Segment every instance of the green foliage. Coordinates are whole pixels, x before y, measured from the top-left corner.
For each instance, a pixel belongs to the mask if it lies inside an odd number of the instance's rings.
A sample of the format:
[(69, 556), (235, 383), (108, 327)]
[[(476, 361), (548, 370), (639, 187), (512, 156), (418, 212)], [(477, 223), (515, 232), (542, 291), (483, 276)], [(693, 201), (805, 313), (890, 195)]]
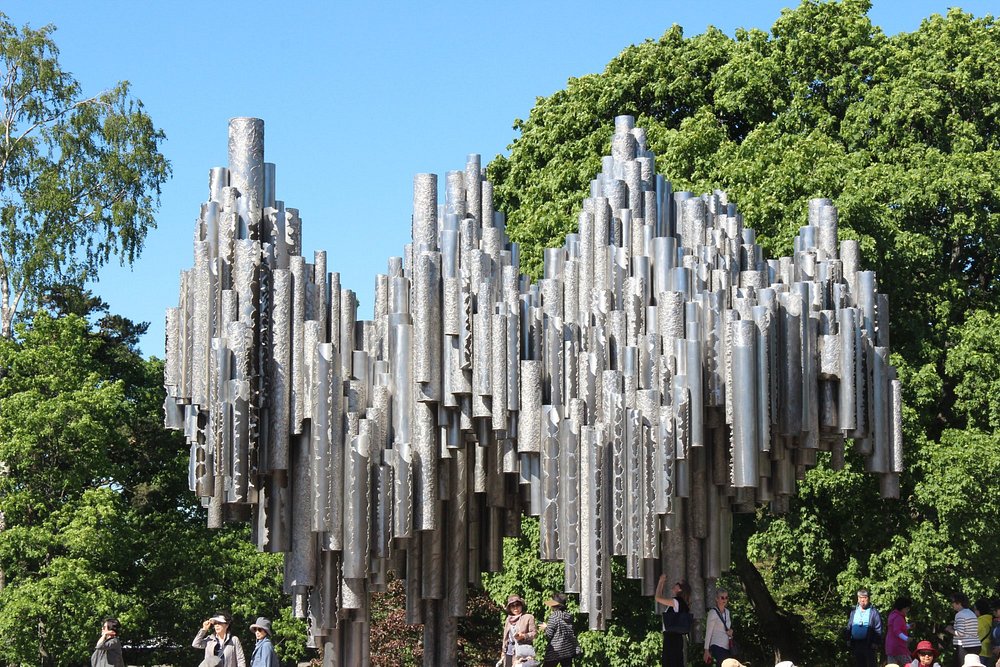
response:
[(170, 174), (170, 166), (158, 149), (165, 136), (153, 124), (140, 101), (131, 97), (128, 82), (120, 82), (112, 88), (86, 98), (78, 82), (60, 67), (52, 26), (18, 29), (0, 12), (0, 68), (4, 80), (0, 91), (0, 336), (10, 336), (14, 315), (25, 300), (30, 306), (45, 287), (61, 283), (79, 284), (97, 278), (96, 271), (114, 256), (130, 264), (142, 248), (147, 231), (155, 225), (154, 214), (159, 202), (160, 188)]
[[(918, 636), (931, 636), (950, 616), (944, 595), (956, 587), (973, 596), (997, 593), (1000, 582), (985, 556), (1000, 551), (997, 510), (984, 493), (1000, 464), (995, 433), (1000, 420), (1000, 247), (995, 242), (1000, 226), (1000, 93), (994, 84), (1000, 77), (1000, 29), (992, 17), (976, 18), (957, 9), (925, 19), (918, 30), (889, 37), (870, 22), (868, 0), (808, 1), (783, 11), (769, 32), (740, 30), (732, 39), (713, 29), (688, 39), (676, 25), (660, 38), (627, 48), (599, 74), (569, 80), (566, 89), (539, 100), (527, 119), (515, 122), (521, 136), (488, 167), (500, 209), (508, 212), (509, 237), (521, 243), (524, 268), (538, 276), (542, 248), (560, 245), (575, 221), (601, 156), (609, 151), (613, 116), (631, 113), (645, 129), (658, 166), (678, 190), (726, 190), (771, 256), (786, 254), (806, 215), (808, 198), (829, 196), (840, 209), (840, 237), (858, 239), (866, 267), (877, 270), (881, 290), (891, 295), (894, 363), (904, 386), (905, 471), (900, 501), (881, 501), (876, 484), (851, 455), (844, 470), (832, 470), (827, 458), (806, 476), (787, 516), (758, 512), (747, 550), (779, 607), (800, 615), (810, 635), (799, 640), (801, 664), (842, 664), (847, 658), (836, 636), (859, 583), (871, 587), (875, 603), (887, 612), (898, 595), (912, 596)], [(748, 608), (742, 633), (765, 643)], [(616, 598), (616, 610), (642, 604)]]
[[(249, 541), (246, 526), (208, 531), (203, 510), (187, 489), (187, 451), (179, 438), (161, 428), (162, 362), (144, 360), (133, 347), (139, 326), (109, 315), (101, 301), (69, 287), (49, 303), (81, 311), (77, 314), (39, 312), (32, 321), (19, 324), (13, 338), (0, 338), (0, 461), (6, 462), (0, 478), (0, 506), (4, 527), (0, 532), (0, 569), (6, 582), (0, 591), (0, 629), (12, 639), (0, 646), (0, 662), (13, 665), (76, 665), (88, 658), (104, 615), (120, 618), (130, 664), (171, 657), (171, 647), (188, 647), (201, 620), (220, 608), (234, 613), (234, 630), (252, 644), (244, 629), (260, 614), (274, 618), (276, 647), (284, 660), (304, 658), (304, 621), (289, 618), (288, 600), (281, 590), (282, 560), (278, 554), (259, 554)], [(153, 647), (140, 654), (129, 646)]]
[(947, 353), (945, 369), (948, 376), (955, 379), (955, 411), (964, 418), (968, 425), (987, 431), (996, 431), (1000, 426), (1000, 338), (996, 335), (1000, 328), (1000, 313), (975, 309), (953, 333), (955, 344)]

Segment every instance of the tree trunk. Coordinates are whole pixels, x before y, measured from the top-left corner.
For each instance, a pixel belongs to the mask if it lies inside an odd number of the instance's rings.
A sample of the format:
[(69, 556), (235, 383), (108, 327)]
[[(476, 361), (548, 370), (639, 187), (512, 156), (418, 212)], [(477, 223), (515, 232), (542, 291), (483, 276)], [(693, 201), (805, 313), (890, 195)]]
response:
[(773, 648), (775, 662), (790, 660), (797, 664), (803, 652), (795, 638), (806, 637), (802, 617), (781, 609), (771, 595), (761, 574), (747, 556), (747, 548), (748, 540), (754, 529), (753, 515), (747, 514), (734, 516), (732, 551), (733, 562), (745, 592), (753, 607), (758, 625), (762, 634)]

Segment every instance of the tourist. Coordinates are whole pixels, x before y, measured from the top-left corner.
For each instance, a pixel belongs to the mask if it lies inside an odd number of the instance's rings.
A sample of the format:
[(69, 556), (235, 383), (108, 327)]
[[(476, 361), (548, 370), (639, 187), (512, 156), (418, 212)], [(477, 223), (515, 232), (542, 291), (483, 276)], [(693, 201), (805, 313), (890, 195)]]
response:
[(578, 653), (579, 645), (573, 627), (573, 618), (566, 609), (567, 597), (562, 593), (556, 593), (544, 603), (551, 608), (547, 621), (539, 624), (538, 628), (542, 630), (548, 642), (543, 658), (543, 667), (571, 667), (574, 658)]
[(250, 625), (250, 630), (255, 633), (256, 639), (256, 643), (251, 658), (250, 667), (280, 667), (279, 661), (274, 649), (271, 639), (271, 624), (270, 620), (264, 617), (258, 617), (254, 624)]
[(979, 654), (981, 662), (985, 664), (990, 664), (990, 659), (992, 654), (991, 633), (993, 622), (993, 615), (990, 601), (985, 598), (979, 598), (975, 603), (974, 608), (977, 615), (977, 636), (980, 641), (980, 649)]
[[(230, 633), (231, 617), (226, 613), (219, 612), (211, 618), (204, 621), (192, 643), (193, 647), (204, 650), (206, 664), (217, 664), (221, 667), (246, 667), (245, 655), (239, 639)], [(214, 634), (210, 633), (214, 626)], [(211, 658), (217, 658), (217, 662)]]
[[(691, 626), (690, 601), (691, 587), (685, 581), (679, 581), (672, 586), (670, 599), (664, 596), (664, 590), (667, 580), (666, 574), (661, 574), (655, 593), (655, 602), (667, 607), (662, 616), (662, 630), (661, 667), (684, 667), (684, 647), (685, 637)], [(686, 624), (687, 632), (683, 631)]]
[(881, 617), (877, 609), (870, 604), (870, 592), (865, 588), (860, 588), (857, 593), (858, 604), (850, 613), (845, 631), (856, 667), (876, 667), (876, 649), (882, 642), (882, 626)]
[[(507, 616), (504, 623), (501, 648), (501, 660), (504, 667), (512, 667), (516, 653), (521, 654), (517, 657), (528, 657), (523, 649), (519, 651), (515, 650), (517, 646), (526, 646), (530, 648), (532, 643), (537, 635), (536, 621), (533, 615), (525, 612), (525, 605), (523, 599), (515, 593), (508, 597), (506, 608)], [(533, 656), (533, 649), (530, 654)]]
[(887, 631), (885, 635), (885, 644), (886, 662), (904, 667), (910, 662), (911, 658), (908, 644), (909, 640), (909, 625), (906, 617), (912, 605), (911, 599), (905, 596), (900, 596), (896, 601), (887, 619)]
[(926, 640), (919, 641), (916, 648), (911, 655), (913, 659), (909, 664), (909, 667), (942, 667), (935, 661), (939, 654), (930, 641)]
[(732, 656), (733, 634), (731, 615), (727, 607), (729, 596), (725, 589), (718, 589), (716, 595), (716, 604), (707, 614), (704, 644), (704, 663), (709, 664), (714, 662), (717, 667), (722, 667), (723, 661)]
[(91, 667), (125, 667), (120, 640), (118, 636), (120, 629), (119, 621), (115, 618), (105, 618), (102, 625), (101, 635), (91, 656)]
[(952, 607), (956, 611), (953, 623), (945, 627), (945, 631), (953, 635), (953, 644), (956, 649), (955, 664), (962, 665), (967, 655), (978, 655), (982, 644), (977, 633), (978, 627), (978, 621), (976, 615), (969, 607), (968, 597), (961, 593), (955, 592), (949, 597)]

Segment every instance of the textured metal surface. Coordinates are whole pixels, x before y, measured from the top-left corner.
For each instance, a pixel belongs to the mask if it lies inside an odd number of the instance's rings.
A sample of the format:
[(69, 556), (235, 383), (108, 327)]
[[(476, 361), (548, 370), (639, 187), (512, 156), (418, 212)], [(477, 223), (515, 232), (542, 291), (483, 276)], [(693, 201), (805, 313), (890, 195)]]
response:
[(208, 505), (210, 526), (250, 515), (253, 538), (264, 551), (286, 551), (285, 578), (296, 615), (310, 615), (311, 644), (326, 649), (326, 665), (367, 665), (370, 593), (384, 589), (389, 574), (406, 579), (406, 622), (424, 624), (424, 664), (455, 664), (456, 618), (466, 614), (467, 586), (502, 565), (502, 537), (517, 535), (522, 514), (540, 517), (540, 557), (564, 562), (565, 590), (576, 594), (592, 628), (602, 628), (612, 613), (610, 559), (617, 554), (648, 595), (660, 571), (693, 584), (693, 612), (701, 614), (717, 577), (729, 567), (732, 513), (749, 511), (760, 501), (781, 512), (819, 450), (830, 450), (837, 465), (850, 438), (887, 496), (898, 494), (903, 461), (901, 385), (889, 360), (888, 303), (872, 272), (862, 270), (857, 242), (837, 242), (837, 210), (829, 199), (811, 200), (791, 256), (769, 261), (725, 193), (673, 192), (631, 117), (617, 117), (611, 148), (564, 246), (545, 250), (545, 278), (536, 285), (520, 274), (518, 245), (508, 242), (478, 155), (445, 176), (443, 204), (439, 206), (437, 175), (418, 174), (413, 181), (413, 241), (377, 280), (374, 321), (357, 321), (357, 299), (327, 267), (325, 252), (305, 263), (299, 214), (276, 199), (274, 166), (263, 162), (263, 122), (236, 118), (230, 123), (229, 166), (210, 172), (209, 196), (196, 225), (193, 269), (182, 274), (179, 306), (167, 312), (165, 424), (183, 430), (191, 449), (189, 486)]

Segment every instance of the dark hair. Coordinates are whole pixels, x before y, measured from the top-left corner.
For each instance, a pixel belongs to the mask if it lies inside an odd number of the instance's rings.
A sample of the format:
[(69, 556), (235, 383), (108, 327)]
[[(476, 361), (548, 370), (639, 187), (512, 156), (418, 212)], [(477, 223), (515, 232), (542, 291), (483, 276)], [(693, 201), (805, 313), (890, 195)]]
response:
[(952, 603), (959, 603), (963, 607), (969, 607), (969, 601), (968, 597), (964, 594), (959, 592), (953, 592), (949, 597), (949, 601)]
[(120, 624), (118, 619), (113, 617), (106, 617), (102, 623), (102, 627), (106, 625), (109, 629), (113, 631), (117, 634), (120, 634)]
[(690, 601), (692, 589), (690, 585), (685, 581), (682, 580), (677, 582), (677, 585), (680, 589), (679, 594), (686, 604), (690, 605)]
[(899, 596), (896, 600), (893, 606), (894, 610), (902, 611), (903, 609), (908, 608), (912, 606), (912, 601), (910, 597), (904, 596)]
[(975, 607), (977, 611), (980, 615), (992, 615), (992, 610), (990, 602), (987, 598), (983, 597), (977, 599), (975, 603)]

